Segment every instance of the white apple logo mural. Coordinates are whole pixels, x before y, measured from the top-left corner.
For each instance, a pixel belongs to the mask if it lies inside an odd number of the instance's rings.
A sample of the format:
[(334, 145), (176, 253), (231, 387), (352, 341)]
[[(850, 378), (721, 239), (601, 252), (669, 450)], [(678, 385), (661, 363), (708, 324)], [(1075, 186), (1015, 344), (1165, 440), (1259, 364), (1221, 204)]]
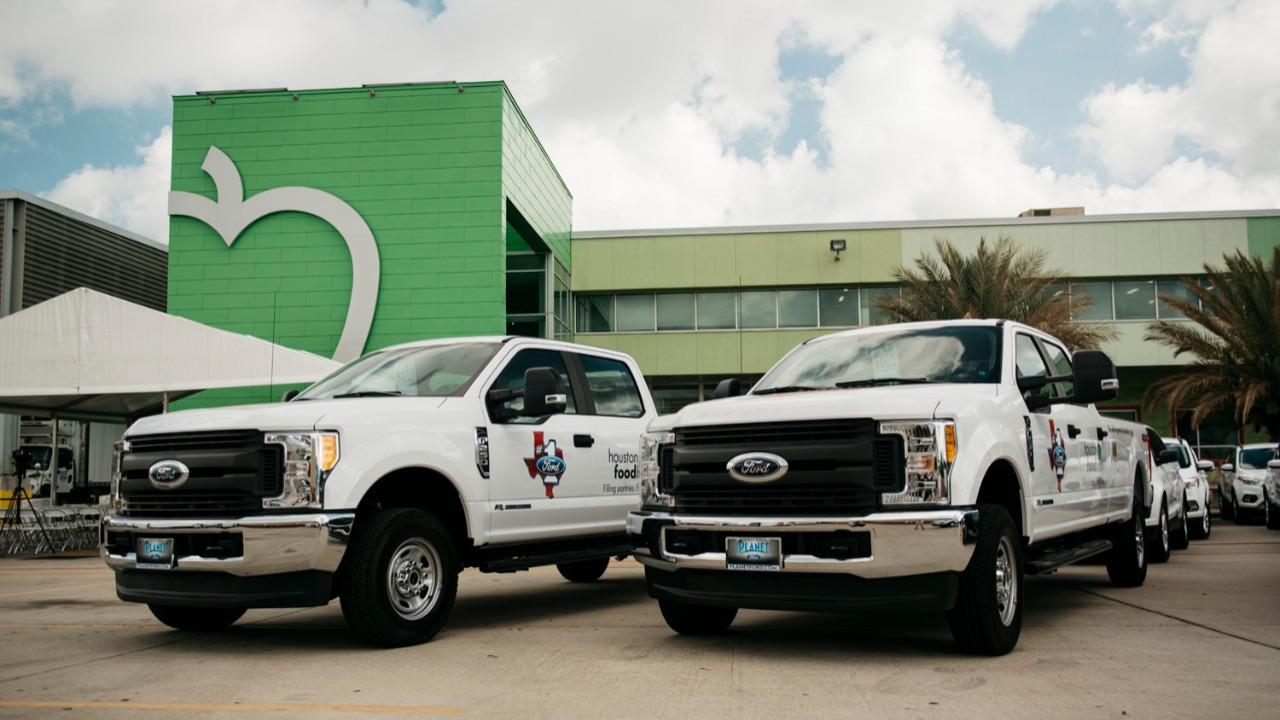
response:
[(343, 330), (332, 358), (343, 363), (356, 358), (362, 353), (370, 332), (380, 281), (380, 257), (374, 237), (366, 222), (351, 206), (332, 194), (316, 189), (296, 186), (275, 188), (245, 199), (242, 179), (233, 161), (215, 145), (210, 147), (201, 168), (213, 179), (217, 192), (217, 202), (193, 193), (174, 191), (169, 194), (169, 214), (197, 218), (212, 227), (229, 247), (250, 224), (263, 217), (280, 212), (299, 212), (319, 217), (336, 229), (345, 241), (351, 256), (353, 275), (349, 309)]

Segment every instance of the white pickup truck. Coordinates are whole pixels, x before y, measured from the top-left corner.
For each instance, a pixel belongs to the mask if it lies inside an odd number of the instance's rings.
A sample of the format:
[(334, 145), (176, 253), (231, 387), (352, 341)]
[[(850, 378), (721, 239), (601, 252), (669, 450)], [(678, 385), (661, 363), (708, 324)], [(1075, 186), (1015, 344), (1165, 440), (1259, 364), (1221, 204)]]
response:
[(1143, 426), (1102, 416), (1090, 403), (1115, 397), (1117, 386), (1114, 364), (1097, 350), (1069, 354), (1061, 343), (1036, 329), (1006, 320), (907, 323), (848, 331), (807, 341), (787, 355), (741, 398), (728, 380), (717, 391), (718, 398), (654, 420), (641, 443), (641, 508), (629, 515), (628, 528), (636, 558), (645, 565), (647, 586), (673, 630), (693, 635), (724, 632), (740, 608), (825, 611), (908, 610), (948, 612), (953, 638), (967, 652), (995, 655), (1009, 652), (1018, 641), (1022, 622), (1024, 573), (1041, 574), (1089, 557), (1102, 556), (1113, 584), (1133, 587), (1145, 582), (1144, 520), (1149, 514), (1149, 451)]
[(213, 629), (232, 624), (249, 608), (317, 606), (338, 597), (351, 628), (375, 645), (400, 646), (428, 641), (442, 628), (454, 605), (459, 569), (469, 566), (499, 573), (554, 563), (569, 581), (596, 581), (612, 558), (629, 553), (624, 519), (638, 504), (638, 441), (655, 408), (634, 360), (617, 352), (532, 338), (486, 337), (412, 343), (371, 352), (283, 403), (184, 411), (142, 419), (129, 428), (119, 448), (111, 494), (112, 510), (103, 522), (101, 556), (115, 572), (117, 594), (122, 600), (147, 603), (158, 620), (178, 629)]

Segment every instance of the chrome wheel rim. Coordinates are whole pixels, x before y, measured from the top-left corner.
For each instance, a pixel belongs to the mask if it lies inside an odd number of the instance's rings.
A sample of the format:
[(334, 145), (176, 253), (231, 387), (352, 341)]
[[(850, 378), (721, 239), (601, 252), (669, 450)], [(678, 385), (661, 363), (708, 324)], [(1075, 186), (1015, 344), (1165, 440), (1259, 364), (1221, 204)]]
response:
[(1160, 527), (1162, 548), (1167, 552), (1170, 546), (1170, 540), (1167, 511), (1162, 511), (1160, 518)]
[(386, 584), (387, 596), (394, 611), (404, 620), (418, 620), (428, 614), (434, 607), (440, 596), (441, 578), (441, 564), (439, 555), (434, 546), (420, 538), (409, 538), (395, 550), (387, 567)]
[(1135, 512), (1134, 531), (1134, 535), (1137, 565), (1140, 569), (1144, 565), (1145, 559), (1145, 534), (1142, 521), (1137, 517)]
[(997, 549), (995, 563), (995, 589), (996, 605), (1001, 623), (1006, 627), (1011, 625), (1017, 609), (1018, 595), (1016, 568), (1014, 564), (1015, 555), (1010, 538), (1001, 536)]

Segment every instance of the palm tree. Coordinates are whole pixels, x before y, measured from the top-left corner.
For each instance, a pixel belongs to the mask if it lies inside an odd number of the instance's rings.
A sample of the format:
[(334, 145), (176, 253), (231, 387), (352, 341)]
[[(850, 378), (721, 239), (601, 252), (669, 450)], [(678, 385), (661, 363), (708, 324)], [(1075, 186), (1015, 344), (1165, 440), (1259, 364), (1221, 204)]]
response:
[(985, 237), (980, 239), (976, 254), (965, 256), (947, 239), (935, 238), (937, 257), (922, 255), (915, 260), (916, 270), (897, 267), (893, 277), (902, 284), (902, 294), (897, 297), (878, 300), (876, 305), (896, 321), (906, 321), (966, 318), (1005, 318), (1031, 325), (1059, 338), (1072, 350), (1098, 347), (1101, 342), (1115, 336), (1114, 330), (1101, 324), (1071, 321), (1072, 311), (1079, 315), (1093, 303), (1087, 296), (1074, 297), (1063, 290), (1067, 279), (1060, 271), (1045, 270), (1047, 251), (1042, 249), (1022, 254), (1009, 236), (1000, 236), (994, 246), (988, 246)]
[(1143, 396), (1148, 407), (1162, 402), (1173, 408), (1191, 408), (1193, 427), (1212, 414), (1229, 409), (1238, 423), (1266, 430), (1272, 441), (1280, 440), (1280, 247), (1275, 247), (1266, 265), (1261, 257), (1248, 256), (1241, 252), (1224, 256), (1225, 269), (1206, 265), (1207, 286), (1187, 277), (1182, 280), (1192, 298), (1164, 295), (1160, 299), (1193, 322), (1161, 321), (1150, 326), (1145, 338), (1172, 348), (1176, 357), (1187, 353), (1193, 359), (1173, 374), (1154, 382)]

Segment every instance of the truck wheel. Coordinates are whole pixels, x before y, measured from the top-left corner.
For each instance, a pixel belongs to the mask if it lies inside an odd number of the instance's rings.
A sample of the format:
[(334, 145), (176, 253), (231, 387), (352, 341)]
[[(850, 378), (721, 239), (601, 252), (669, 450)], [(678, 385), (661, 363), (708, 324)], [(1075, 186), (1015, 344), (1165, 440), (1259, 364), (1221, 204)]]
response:
[(738, 610), (734, 607), (722, 607), (691, 605), (662, 599), (659, 603), (662, 615), (671, 629), (681, 634), (692, 635), (716, 635), (725, 632), (735, 619)]
[(1160, 563), (1167, 562), (1170, 556), (1171, 544), (1168, 515), (1167, 504), (1162, 501), (1159, 516), (1159, 521), (1157, 526), (1153, 528), (1149, 527), (1145, 529), (1147, 533), (1146, 544), (1151, 550), (1151, 562)]
[(1140, 495), (1135, 493), (1135, 504), (1128, 520), (1113, 527), (1111, 538), (1114, 547), (1106, 554), (1106, 565), (1109, 578), (1114, 585), (1121, 587), (1140, 587), (1145, 581), (1147, 570), (1144, 523), (1141, 514), (1141, 505), (1136, 500)]
[(1204, 513), (1202, 517), (1192, 525), (1190, 534), (1192, 539), (1201, 540), (1208, 539), (1211, 532), (1211, 513), (1209, 508), (1206, 504), (1204, 507)]
[(995, 656), (1009, 653), (1017, 644), (1022, 623), (1023, 569), (1021, 541), (1007, 510), (998, 505), (981, 505), (976, 543), (972, 558), (960, 578), (957, 600), (948, 617), (953, 638), (962, 651)]
[(458, 564), (453, 539), (438, 519), (425, 511), (409, 508), (395, 508), (375, 514), (366, 520), (363, 527), (358, 523), (347, 552), (348, 556), (341, 593), (341, 605), (344, 616), (352, 629), (369, 642), (386, 647), (399, 647), (423, 643), (436, 636), (452, 612), (457, 590)]
[(1264, 499), (1263, 506), (1265, 526), (1269, 529), (1274, 530), (1280, 529), (1280, 507), (1276, 507), (1269, 496), (1264, 493)]
[(599, 579), (609, 567), (610, 557), (596, 559), (562, 563), (556, 565), (558, 571), (566, 579), (572, 582), (579, 583), (593, 582)]
[(210, 631), (223, 629), (233, 624), (247, 611), (243, 608), (207, 608), (149, 604), (148, 606), (153, 615), (164, 624), (179, 630)]

